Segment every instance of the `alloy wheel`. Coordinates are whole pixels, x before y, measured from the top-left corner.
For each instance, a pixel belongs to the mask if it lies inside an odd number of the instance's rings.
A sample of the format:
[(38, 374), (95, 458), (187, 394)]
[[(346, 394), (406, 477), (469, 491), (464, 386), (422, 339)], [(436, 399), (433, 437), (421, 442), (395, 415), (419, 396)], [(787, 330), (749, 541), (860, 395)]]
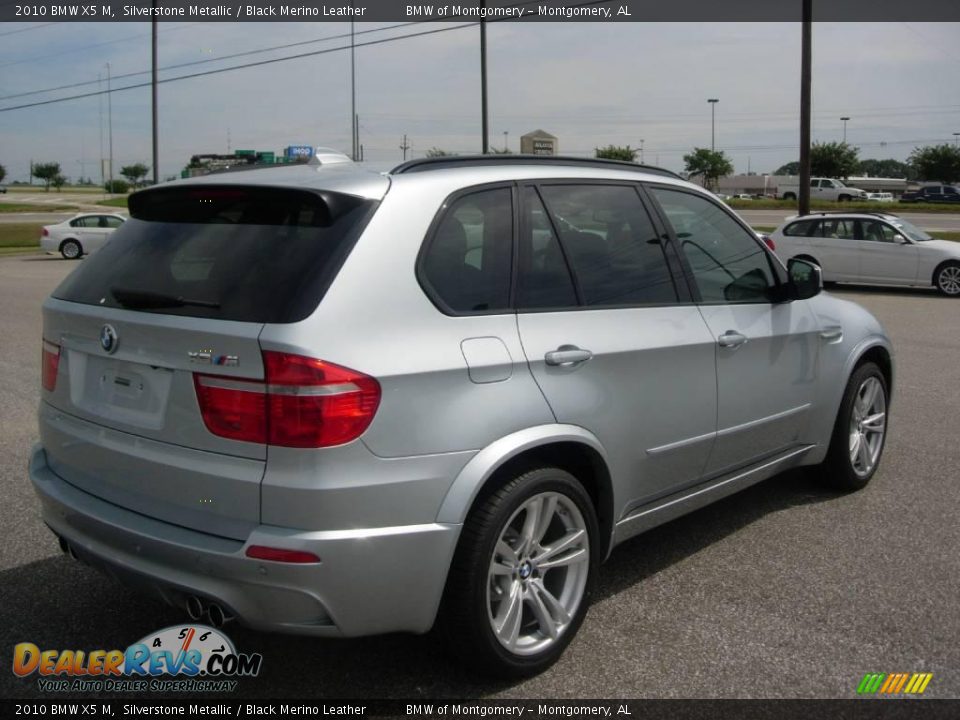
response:
[(877, 464), (883, 445), (886, 428), (886, 401), (885, 392), (879, 379), (875, 377), (867, 377), (858, 389), (855, 396), (850, 419), (849, 436), (849, 458), (854, 471), (860, 478), (870, 474)]

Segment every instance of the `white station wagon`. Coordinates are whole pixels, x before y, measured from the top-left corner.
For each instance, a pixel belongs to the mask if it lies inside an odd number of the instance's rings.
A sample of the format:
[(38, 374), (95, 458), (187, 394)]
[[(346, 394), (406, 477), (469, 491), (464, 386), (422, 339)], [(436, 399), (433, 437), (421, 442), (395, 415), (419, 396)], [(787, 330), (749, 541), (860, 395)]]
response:
[(887, 213), (820, 213), (791, 217), (770, 235), (776, 246), (776, 252), (785, 263), (794, 258), (811, 261), (821, 267), (824, 281), (928, 287), (933, 286), (948, 296), (960, 297), (960, 243), (937, 239), (900, 217)]

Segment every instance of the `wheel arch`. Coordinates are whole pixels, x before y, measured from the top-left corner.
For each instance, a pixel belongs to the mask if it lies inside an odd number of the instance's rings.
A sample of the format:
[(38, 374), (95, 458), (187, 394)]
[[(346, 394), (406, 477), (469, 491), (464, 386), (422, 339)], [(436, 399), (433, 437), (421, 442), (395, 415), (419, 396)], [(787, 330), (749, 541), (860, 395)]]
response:
[(848, 378), (859, 367), (865, 363), (872, 362), (880, 368), (887, 386), (888, 397), (892, 397), (894, 384), (894, 369), (892, 356), (889, 350), (881, 344), (875, 344), (866, 348), (858, 355), (847, 373)]
[(960, 260), (948, 258), (937, 264), (932, 273), (930, 278), (932, 287), (937, 287), (937, 275), (943, 268), (949, 265), (955, 265), (960, 266)]
[(576, 426), (552, 425), (526, 429), (496, 441), (482, 450), (461, 470), (445, 497), (437, 516), (438, 523), (463, 523), (471, 511), (486, 498), (513, 477), (534, 467), (553, 466), (570, 472), (584, 487), (594, 504), (603, 545), (602, 558), (610, 552), (613, 533), (613, 487), (605, 450), (597, 438), (591, 432)]

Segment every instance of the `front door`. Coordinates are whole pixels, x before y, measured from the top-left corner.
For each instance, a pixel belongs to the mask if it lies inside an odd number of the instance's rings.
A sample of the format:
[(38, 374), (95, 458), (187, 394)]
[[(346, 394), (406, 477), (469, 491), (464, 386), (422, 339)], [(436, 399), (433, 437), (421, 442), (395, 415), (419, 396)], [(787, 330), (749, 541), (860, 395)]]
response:
[(797, 444), (806, 426), (817, 378), (819, 333), (816, 320), (805, 301), (776, 302), (778, 281), (769, 253), (759, 240), (719, 205), (696, 193), (656, 186), (651, 190), (674, 229), (699, 295), (701, 313), (709, 329), (715, 346), (718, 402), (717, 435), (705, 474), (713, 477), (776, 455)]

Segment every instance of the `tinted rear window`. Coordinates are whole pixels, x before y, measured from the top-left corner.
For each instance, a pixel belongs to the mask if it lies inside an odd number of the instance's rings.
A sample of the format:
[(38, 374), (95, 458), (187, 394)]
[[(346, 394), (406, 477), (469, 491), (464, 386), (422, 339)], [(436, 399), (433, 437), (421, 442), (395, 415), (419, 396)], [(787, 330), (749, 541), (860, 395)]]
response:
[(149, 312), (250, 322), (280, 323), (300, 321), (315, 309), (375, 208), (375, 202), (343, 194), (274, 188), (250, 188), (235, 186), (186, 186), (150, 190), (130, 196), (131, 219), (118, 228), (101, 250), (91, 255), (54, 291), (53, 296), (68, 301), (110, 307), (124, 307)]

